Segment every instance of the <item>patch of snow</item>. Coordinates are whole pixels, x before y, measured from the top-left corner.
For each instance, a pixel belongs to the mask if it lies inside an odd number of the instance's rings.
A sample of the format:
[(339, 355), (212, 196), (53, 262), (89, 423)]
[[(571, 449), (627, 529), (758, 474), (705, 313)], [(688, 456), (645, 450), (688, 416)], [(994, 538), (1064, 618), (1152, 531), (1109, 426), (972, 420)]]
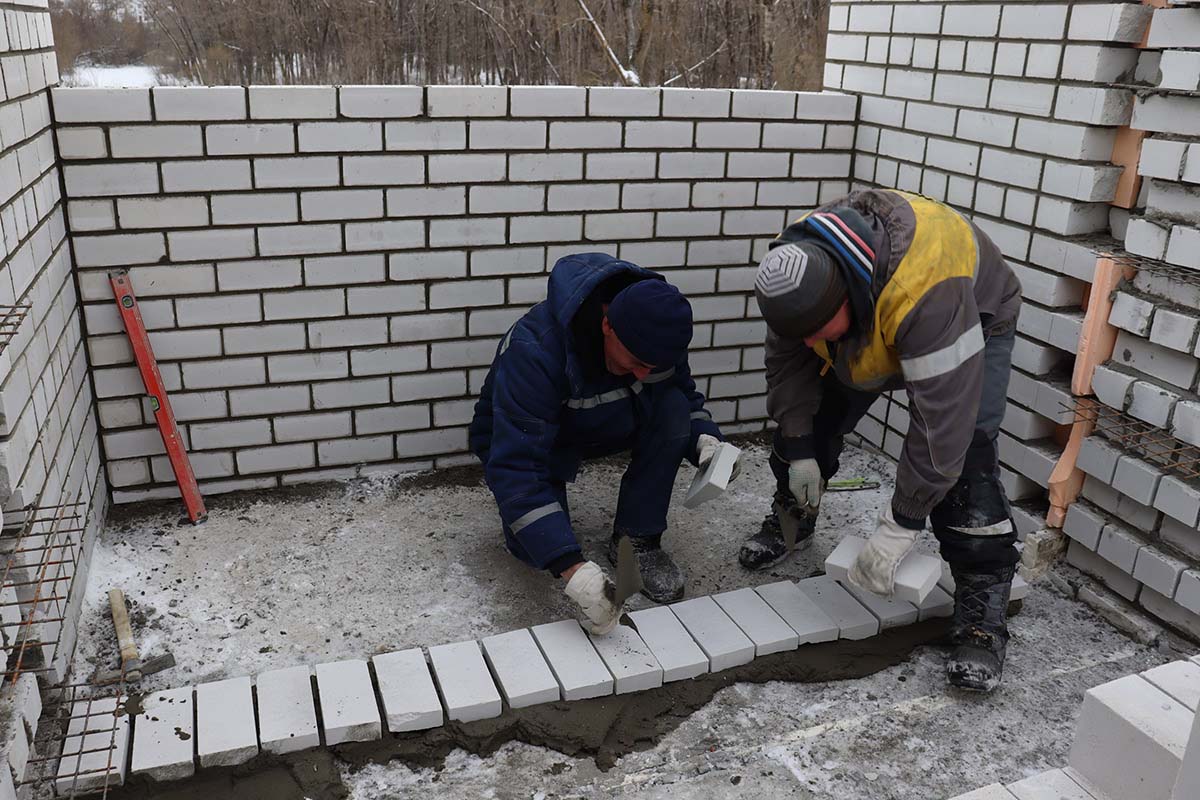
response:
[(113, 88), (146, 88), (156, 86), (188, 85), (189, 81), (184, 80), (172, 75), (164, 75), (157, 67), (146, 65), (127, 65), (117, 66), (90, 65), (78, 66), (62, 75), (62, 85), (68, 87)]

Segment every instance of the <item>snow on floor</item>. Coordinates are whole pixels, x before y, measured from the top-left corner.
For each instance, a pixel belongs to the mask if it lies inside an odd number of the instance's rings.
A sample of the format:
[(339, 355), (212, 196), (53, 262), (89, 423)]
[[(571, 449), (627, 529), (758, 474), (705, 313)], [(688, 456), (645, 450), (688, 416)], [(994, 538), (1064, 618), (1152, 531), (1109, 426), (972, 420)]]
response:
[(144, 88), (163, 85), (171, 86), (188, 84), (175, 76), (162, 74), (157, 67), (145, 65), (123, 65), (121, 66), (79, 66), (61, 76), (62, 85), (68, 87), (121, 88)]
[[(177, 506), (118, 508), (97, 545), (85, 600), (76, 665), (78, 677), (115, 664), (116, 650), (105, 594), (113, 585), (123, 588), (133, 603), (132, 616), (144, 657), (172, 651), (179, 665), (142, 683), (152, 689), (471, 638), (564, 618), (571, 612), (557, 582), (520, 564), (503, 549), (494, 503), (474, 472), (309, 487), (213, 500), (206, 525), (181, 525)], [(1013, 627), (1005, 683), (994, 696), (967, 696), (946, 691), (940, 650), (920, 647), (909, 661), (861, 680), (825, 683), (735, 684), (647, 750), (628, 754), (606, 773), (591, 760), (514, 742), (485, 759), (456, 750), (439, 769), (412, 769), (398, 762), (355, 770), (343, 764), (343, 782), (355, 800), (379, 800), (434, 790), (439, 797), (775, 797), (919, 800), (948, 797), (995, 780), (1010, 781), (1064, 763), (1083, 691), (1095, 685), (1172, 659), (1124, 638), (1084, 606), (1037, 584)], [(666, 544), (688, 572), (688, 596), (814, 574), (843, 534), (871, 532), (878, 509), (890, 496), (894, 466), (882, 457), (848, 448), (841, 475), (881, 479), (881, 490), (827, 495), (813, 548), (766, 573), (748, 574), (735, 563), (740, 541), (758, 528), (774, 487), (763, 446), (748, 447), (743, 474), (726, 495), (694, 511), (679, 505), (694, 470), (681, 469)], [(614, 462), (590, 465), (568, 492), (573, 516), (587, 555), (603, 562), (622, 468)], [(919, 546), (933, 552), (932, 535)]]
[[(97, 544), (85, 601), (76, 664), (80, 676), (100, 662), (113, 666), (116, 655), (107, 603), (108, 589), (121, 587), (132, 602), (132, 614), (144, 658), (171, 651), (180, 666), (154, 679), (151, 688), (248, 674), (297, 664), (358, 657), (403, 648), (452, 642), (565, 618), (572, 612), (558, 581), (519, 562), (504, 549), (494, 502), (474, 471), (455, 485), (437, 475), (307, 487), (234, 499), (213, 498), (208, 522), (200, 526), (180, 525), (180, 510), (172, 503), (149, 510), (119, 506)], [(869, 532), (880, 504), (887, 500), (890, 465), (881, 457), (853, 450), (844, 460), (844, 473), (884, 480), (886, 490), (828, 495), (824, 510), (829, 534), (808, 554), (765, 573), (749, 575), (735, 563), (741, 540), (758, 529), (774, 488), (763, 447), (750, 448), (745, 472), (724, 496), (692, 511), (680, 503), (694, 472), (689, 465), (680, 470), (665, 543), (687, 571), (689, 597), (818, 572), (839, 531)], [(607, 463), (589, 465), (569, 492), (569, 504), (587, 555), (604, 565), (622, 466)], [(650, 603), (639, 596), (632, 603), (642, 608)]]

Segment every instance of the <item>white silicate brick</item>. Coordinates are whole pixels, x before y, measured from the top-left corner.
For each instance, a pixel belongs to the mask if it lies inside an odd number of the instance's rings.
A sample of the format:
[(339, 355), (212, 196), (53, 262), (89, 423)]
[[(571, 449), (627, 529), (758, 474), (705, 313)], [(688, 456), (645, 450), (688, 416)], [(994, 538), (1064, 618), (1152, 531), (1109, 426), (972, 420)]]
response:
[(159, 86), (152, 89), (156, 121), (193, 121), (238, 120), (247, 118), (247, 94), (245, 88), (236, 86), (220, 87), (167, 87)]
[(383, 706), (388, 730), (393, 733), (421, 730), (439, 726), (444, 722), (443, 709), (422, 651), (417, 648), (403, 651), (376, 655), (371, 658), (379, 684), (379, 691)]

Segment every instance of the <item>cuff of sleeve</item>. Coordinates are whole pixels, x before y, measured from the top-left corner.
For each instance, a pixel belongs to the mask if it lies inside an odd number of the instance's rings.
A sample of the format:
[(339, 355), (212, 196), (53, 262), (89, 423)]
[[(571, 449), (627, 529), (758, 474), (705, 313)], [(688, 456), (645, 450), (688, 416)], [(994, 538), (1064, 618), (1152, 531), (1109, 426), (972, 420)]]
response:
[(694, 466), (698, 466), (698, 455), (697, 450), (699, 437), (704, 434), (712, 435), (720, 441), (726, 441), (716, 423), (709, 418), (694, 417), (691, 421), (690, 434), (690, 445), (686, 455), (687, 461)]
[(781, 430), (777, 428), (774, 435), (773, 450), (778, 457), (789, 462), (794, 460), (815, 458), (815, 449), (812, 436), (804, 436), (792, 437), (783, 435)]
[(910, 499), (895, 495), (892, 501), (892, 511), (895, 521), (903, 527), (912, 530), (923, 530), (930, 510), (922, 504)]
[(562, 573), (574, 565), (585, 561), (580, 551), (572, 551), (555, 558), (546, 565), (546, 569), (556, 578), (561, 577)]

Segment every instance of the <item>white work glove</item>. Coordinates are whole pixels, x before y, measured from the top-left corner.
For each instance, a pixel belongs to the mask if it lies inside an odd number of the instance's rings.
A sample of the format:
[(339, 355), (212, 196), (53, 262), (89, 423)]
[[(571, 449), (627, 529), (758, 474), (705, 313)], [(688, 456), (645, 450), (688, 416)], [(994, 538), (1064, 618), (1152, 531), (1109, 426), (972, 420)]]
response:
[(920, 531), (907, 528), (896, 522), (889, 504), (879, 517), (876, 530), (860, 552), (848, 575), (849, 581), (856, 586), (884, 597), (893, 595), (895, 574), (901, 561), (913, 548)]
[(598, 635), (608, 634), (615, 628), (622, 613), (622, 608), (615, 604), (615, 586), (596, 563), (588, 560), (575, 571), (565, 587), (565, 593), (579, 608), (587, 619), (585, 626), (591, 633)]
[(790, 461), (788, 472), (788, 487), (797, 502), (801, 505), (815, 509), (819, 506), (824, 486), (819, 467), (815, 459), (808, 458)]
[[(706, 469), (709, 463), (716, 453), (721, 443), (719, 439), (709, 434), (701, 434), (697, 441), (697, 454), (698, 468), (702, 471)], [(739, 476), (741, 469), (740, 463), (741, 452), (733, 466), (729, 480), (730, 484)]]

